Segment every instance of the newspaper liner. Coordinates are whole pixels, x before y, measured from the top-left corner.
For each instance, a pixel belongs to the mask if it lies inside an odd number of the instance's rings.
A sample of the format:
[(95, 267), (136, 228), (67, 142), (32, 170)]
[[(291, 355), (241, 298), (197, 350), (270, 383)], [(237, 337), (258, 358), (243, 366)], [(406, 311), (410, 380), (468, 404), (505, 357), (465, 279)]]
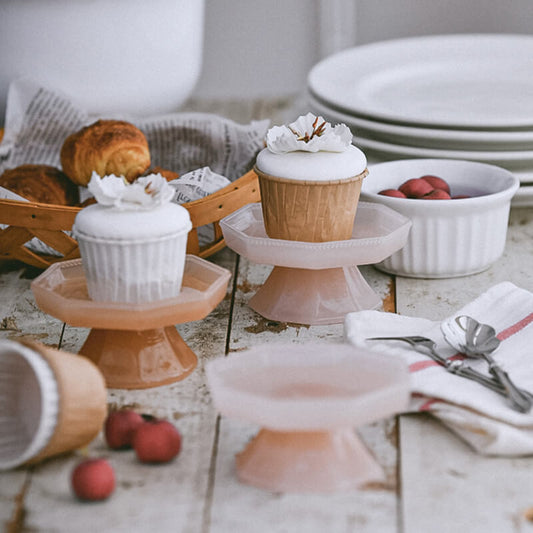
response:
[[(0, 343), (3, 350), (16, 353), (18, 357), (24, 357), (29, 365), (25, 371), (34, 373), (37, 390), (32, 391), (24, 389), (23, 396), (40, 395), (38, 403), (31, 402), (19, 416), (28, 417), (38, 428), (34, 435), (16, 435), (6, 422), (5, 428), (6, 434), (0, 434), (0, 441), (7, 437), (17, 449), (2, 447), (3, 454), (8, 452), (9, 458), (0, 455), (0, 470), (11, 468), (24, 464), (33, 464), (49, 457), (67, 452), (85, 446), (95, 438), (101, 430), (107, 414), (107, 392), (104, 378), (98, 369), (89, 359), (59, 350), (31, 341), (17, 342), (4, 340)], [(18, 367), (19, 371), (12, 376), (13, 387), (26, 387), (28, 382)], [(11, 401), (15, 401), (21, 394), (21, 390), (16, 390)], [(4, 366), (11, 363), (5, 358), (1, 361)]]
[(262, 172), (255, 167), (254, 171), (258, 174), (261, 194), (261, 202), (266, 233), (271, 238), (308, 242), (325, 242), (350, 239), (351, 237), (363, 179), (369, 174), (367, 169), (354, 177), (327, 181), (292, 180), (269, 175)]
[[(210, 113), (177, 113), (152, 117), (113, 116), (95, 117), (74, 106), (69, 99), (58, 91), (41, 86), (29, 79), (20, 79), (11, 84), (8, 93), (4, 136), (0, 145), (0, 174), (6, 170), (24, 164), (45, 164), (60, 168), (60, 149), (67, 136), (100, 118), (129, 120), (145, 133), (149, 143), (152, 165), (177, 172), (181, 177), (170, 184), (176, 188), (175, 202), (187, 203), (207, 196), (229, 184), (252, 168), (257, 152), (264, 147), (264, 138), (269, 125), (269, 120), (253, 121), (246, 126)], [(31, 249), (39, 253), (58, 255), (56, 251), (34, 238), (30, 244)], [(20, 196), (0, 187), (0, 199), (24, 200)], [(211, 239), (212, 229), (206, 227), (199, 230), (200, 240), (206, 242)], [(80, 190), (80, 198), (83, 203), (90, 196), (83, 186)]]

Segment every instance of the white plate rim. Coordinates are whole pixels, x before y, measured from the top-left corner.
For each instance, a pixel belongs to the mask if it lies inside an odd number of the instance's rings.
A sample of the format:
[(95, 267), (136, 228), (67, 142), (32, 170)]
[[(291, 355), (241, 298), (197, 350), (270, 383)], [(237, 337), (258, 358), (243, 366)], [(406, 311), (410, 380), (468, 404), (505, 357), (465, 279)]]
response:
[(406, 145), (399, 145), (366, 138), (358, 134), (354, 140), (354, 144), (361, 148), (383, 153), (405, 156), (439, 159), (464, 159), (495, 164), (508, 164), (513, 163), (522, 164), (533, 163), (533, 151), (471, 151), (451, 150), (428, 148)]
[[(438, 117), (424, 113), (415, 116), (400, 112), (401, 105), (384, 106), (375, 100), (364, 98), (361, 89), (365, 84), (371, 85), (372, 77), (385, 77), (393, 72), (408, 71), (407, 67), (416, 64), (416, 69), (421, 70), (424, 79), (432, 80), (435, 59), (444, 60), (455, 67), (458, 63), (457, 49), (465, 52), (465, 56), (484, 53), (491, 61), (482, 64), (484, 68), (491, 67), (491, 79), (509, 80), (510, 75), (531, 71), (533, 67), (533, 36), (517, 34), (459, 34), (437, 35), (388, 40), (355, 47), (342, 51), (322, 60), (311, 69), (308, 76), (308, 87), (318, 97), (345, 111), (354, 112), (360, 115), (398, 123), (436, 126), (494, 128), (533, 127), (533, 108), (506, 117), (490, 116), (477, 117), (471, 116), (458, 106), (452, 110), (447, 109)], [(450, 72), (445, 78), (450, 81)], [(417, 107), (421, 107), (421, 102), (417, 101)], [(469, 73), (476, 72), (469, 67)], [(353, 95), (359, 89), (359, 95)]]
[(495, 130), (476, 130), (443, 128), (421, 127), (390, 123), (364, 117), (353, 114), (349, 114), (331, 107), (310, 92), (307, 92), (307, 101), (312, 111), (316, 114), (323, 114), (334, 120), (356, 128), (360, 128), (379, 135), (383, 134), (404, 139), (419, 141), (429, 139), (442, 143), (444, 149), (447, 142), (465, 143), (472, 146), (489, 146), (494, 149), (507, 150), (514, 146), (522, 146), (530, 144), (533, 149), (533, 130), (513, 130), (509, 131)]

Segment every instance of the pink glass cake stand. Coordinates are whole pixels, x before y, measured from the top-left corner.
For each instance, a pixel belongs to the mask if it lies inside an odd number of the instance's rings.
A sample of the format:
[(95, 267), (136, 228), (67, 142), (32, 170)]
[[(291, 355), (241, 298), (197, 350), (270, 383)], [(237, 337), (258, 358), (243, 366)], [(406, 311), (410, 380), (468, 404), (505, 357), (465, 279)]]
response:
[(96, 364), (104, 376), (107, 386), (112, 388), (137, 389), (153, 387), (174, 382), (183, 379), (193, 371), (197, 364), (197, 357), (175, 329), (175, 324), (198, 320), (208, 315), (225, 296), (231, 273), (227, 270), (195, 256), (187, 255), (181, 292), (177, 297), (140, 304), (128, 304), (94, 301), (89, 298), (81, 258), (54, 264), (34, 280), (31, 285), (37, 305), (45, 312), (73, 326), (92, 328), (80, 352)]
[(343, 321), (346, 314), (350, 312), (377, 307), (381, 301), (359, 271), (357, 265), (378, 263), (403, 247), (407, 240), (411, 224), (409, 219), (385, 206), (371, 203), (359, 202), (351, 240), (318, 243), (273, 239), (266, 235), (260, 203), (249, 204), (221, 220), (220, 224), (227, 245), (241, 255), (256, 263), (274, 265), (271, 274), (250, 301), (249, 306), (267, 319), (313, 325), (338, 323)]
[(388, 356), (379, 355), (344, 344), (270, 344), (256, 347), (244, 352), (211, 361), (206, 365), (207, 378), (215, 406), (223, 415), (259, 425), (261, 429), (236, 458), (237, 475), (241, 481), (272, 491), (331, 491), (352, 489), (371, 481), (384, 481), (384, 471), (356, 434), (354, 429), (407, 409), (409, 399), (409, 374), (405, 361)]

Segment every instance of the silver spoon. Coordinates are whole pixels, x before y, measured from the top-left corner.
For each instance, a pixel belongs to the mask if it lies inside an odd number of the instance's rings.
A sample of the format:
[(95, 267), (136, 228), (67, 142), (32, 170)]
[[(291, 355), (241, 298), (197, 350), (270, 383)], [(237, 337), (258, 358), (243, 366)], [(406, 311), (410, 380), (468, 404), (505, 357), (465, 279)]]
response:
[(500, 343), (495, 331), (490, 325), (482, 324), (469, 316), (461, 315), (450, 321), (444, 321), (441, 325), (441, 330), (447, 342), (453, 347), (467, 356), (477, 358), (484, 358), (489, 366), (489, 370), (498, 380), (502, 385), (511, 406), (516, 410), (523, 413), (529, 412), (532, 406), (531, 399), (517, 388), (503, 369), (497, 363), (491, 355), (498, 347)]
[[(439, 355), (436, 349), (436, 343), (432, 339), (421, 336), (386, 336), (380, 337), (365, 338), (368, 341), (402, 341), (409, 344), (418, 352), (428, 356), (443, 367), (449, 372), (458, 376), (472, 380), (480, 384), (505, 397), (508, 395), (498, 380), (493, 377), (487, 376), (465, 365), (462, 360), (455, 360)], [(533, 400), (533, 395), (524, 390), (522, 392)]]

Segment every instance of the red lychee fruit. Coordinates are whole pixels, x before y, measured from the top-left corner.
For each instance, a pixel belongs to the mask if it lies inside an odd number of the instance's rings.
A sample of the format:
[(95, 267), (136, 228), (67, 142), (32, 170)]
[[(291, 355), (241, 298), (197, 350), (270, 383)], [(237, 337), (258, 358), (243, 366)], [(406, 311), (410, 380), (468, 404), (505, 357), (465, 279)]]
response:
[(429, 193), (428, 194), (423, 196), (422, 199), (436, 200), (451, 199), (450, 195), (446, 192), (443, 190), (437, 189), (435, 189)]
[(104, 427), (104, 433), (107, 444), (112, 449), (121, 449), (130, 448), (132, 443), (133, 437), (135, 432), (140, 425), (144, 423), (143, 417), (139, 414), (131, 410), (125, 409), (111, 412), (107, 418)]
[(107, 499), (111, 494), (115, 487), (115, 479), (114, 470), (107, 460), (99, 458), (85, 460), (78, 464), (73, 471), (71, 477), (71, 485), (74, 493), (80, 500), (97, 501)]
[(171, 460), (181, 451), (181, 435), (173, 424), (165, 420), (154, 419), (156, 420), (147, 421), (140, 425), (135, 433), (133, 441), (133, 447), (139, 460), (148, 463), (163, 463)]
[(377, 194), (392, 197), (406, 198), (406, 195), (402, 192), (396, 189), (385, 189), (381, 191)]
[(418, 178), (412, 178), (403, 183), (398, 189), (409, 198), (419, 198), (428, 194), (435, 188), (425, 180)]
[(432, 175), (425, 175), (420, 178), (421, 179), (422, 179), (429, 183), (434, 189), (444, 190), (445, 191), (449, 194), (450, 194), (450, 188), (448, 183), (443, 179), (439, 177)]

